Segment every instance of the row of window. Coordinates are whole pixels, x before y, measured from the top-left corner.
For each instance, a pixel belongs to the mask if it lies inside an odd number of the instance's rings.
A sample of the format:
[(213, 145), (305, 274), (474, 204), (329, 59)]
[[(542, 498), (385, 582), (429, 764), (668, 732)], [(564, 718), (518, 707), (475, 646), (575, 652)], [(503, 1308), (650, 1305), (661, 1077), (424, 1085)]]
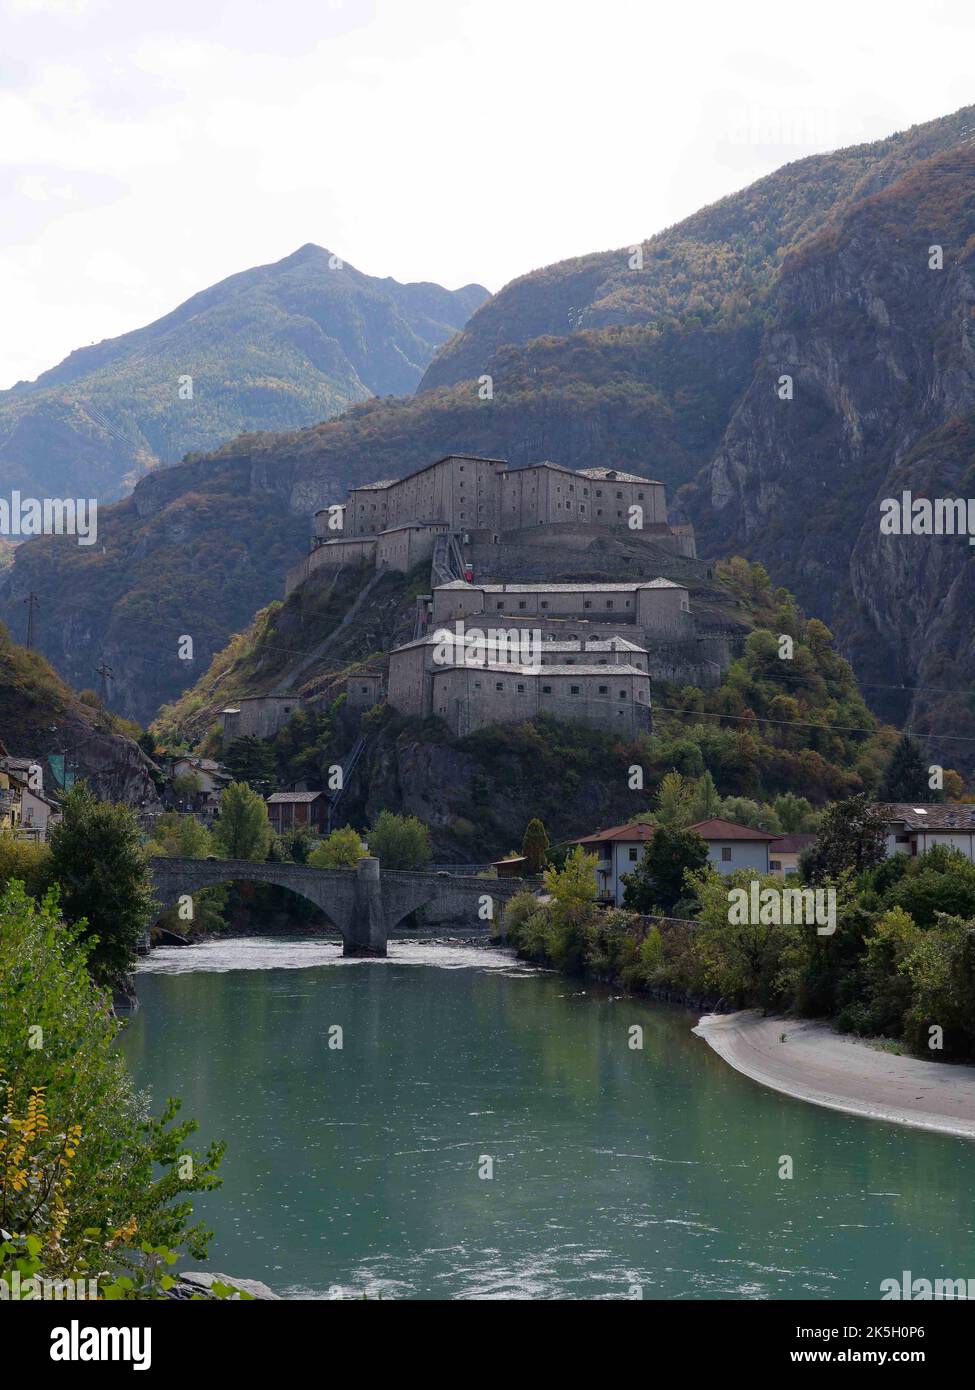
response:
[[(499, 598), (496, 602), (496, 610), (504, 610), (506, 606), (506, 600)], [(615, 601), (611, 598), (605, 599), (605, 606), (607, 610), (613, 610)], [(594, 600), (584, 600), (583, 607), (586, 611), (592, 609)], [(518, 610), (524, 610), (527, 608), (527, 600), (518, 600)], [(539, 605), (541, 609), (549, 609), (549, 600), (541, 600)], [(631, 606), (631, 600), (627, 598), (624, 602), (624, 608), (629, 609)]]
[[(518, 681), (515, 686), (517, 694), (526, 694), (526, 684)], [(507, 688), (504, 681), (497, 680), (494, 685), (495, 691), (502, 692)], [(553, 694), (553, 687), (549, 684), (542, 684), (541, 689), (542, 694)], [(572, 695), (581, 694), (581, 687), (577, 685), (571, 685), (568, 692)], [(608, 696), (610, 688), (606, 685), (599, 685), (598, 694)], [(482, 681), (474, 680), (473, 685), (474, 690), (482, 690)], [(619, 699), (624, 700), (628, 698), (628, 692), (624, 690), (619, 690)], [(637, 695), (638, 700), (645, 693), (641, 691)]]

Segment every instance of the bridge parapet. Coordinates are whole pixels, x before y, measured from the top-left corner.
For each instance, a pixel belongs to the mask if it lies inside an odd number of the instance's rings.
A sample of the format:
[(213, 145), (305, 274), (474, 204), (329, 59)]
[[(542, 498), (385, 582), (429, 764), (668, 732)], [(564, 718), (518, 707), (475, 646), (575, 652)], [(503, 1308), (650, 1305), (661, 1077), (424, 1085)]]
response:
[[(307, 865), (226, 860), (158, 857), (150, 860), (154, 891), (162, 909), (172, 906), (183, 896), (230, 882), (265, 883), (284, 888), (310, 900), (341, 931), (346, 956), (385, 956), (388, 934), (408, 915), (424, 907), (431, 907), (444, 917), (473, 924), (499, 919), (501, 906), (516, 893), (533, 887), (528, 881), (417, 871), (382, 871), (378, 858), (361, 858), (356, 869), (317, 869)], [(485, 902), (490, 903), (489, 916), (484, 916)]]

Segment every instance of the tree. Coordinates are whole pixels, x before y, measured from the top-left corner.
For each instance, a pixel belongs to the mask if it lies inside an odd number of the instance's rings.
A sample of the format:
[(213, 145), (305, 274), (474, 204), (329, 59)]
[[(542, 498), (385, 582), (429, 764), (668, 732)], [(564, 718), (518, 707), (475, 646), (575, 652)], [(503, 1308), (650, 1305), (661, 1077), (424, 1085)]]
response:
[(178, 774), (172, 779), (172, 793), (179, 799), (191, 800), (202, 791), (202, 780), (196, 772), (191, 771)]
[(895, 747), (887, 765), (879, 793), (879, 799), (886, 802), (937, 801), (941, 799), (942, 792), (932, 790), (929, 786), (929, 772), (917, 740), (905, 732)]
[(692, 787), (688, 821), (695, 823), (713, 818), (719, 814), (721, 801), (715, 781), (710, 771), (706, 770)]
[(62, 819), (50, 832), (51, 876), (60, 885), (62, 909), (69, 923), (85, 923), (84, 934), (93, 944), (88, 963), (97, 982), (114, 987), (134, 963), (137, 944), (156, 913), (147, 854), (136, 817), (129, 807), (97, 800), (85, 782), (78, 783), (62, 800)]
[(205, 858), (214, 853), (214, 838), (205, 826), (194, 816), (181, 814), (177, 812), (165, 812), (157, 817), (152, 830), (152, 838), (148, 846), (148, 852), (151, 856), (168, 857)]
[(657, 817), (661, 825), (682, 826), (690, 822), (691, 788), (678, 771), (669, 771), (662, 779), (657, 789), (656, 802)]
[(369, 854), (369, 850), (357, 831), (348, 824), (344, 827), (333, 831), (310, 853), (307, 861), (310, 866), (322, 869), (355, 868), (359, 859)]
[(792, 791), (775, 797), (773, 807), (783, 832), (787, 834), (800, 833), (809, 833), (815, 829), (819, 816), (806, 797), (797, 797)]
[(885, 856), (886, 824), (883, 813), (871, 804), (863, 793), (844, 801), (831, 803), (823, 813), (816, 843), (803, 859), (804, 871), (809, 881), (816, 883), (837, 878), (846, 870), (857, 874), (880, 863)]
[(771, 889), (778, 895), (782, 890), (781, 880), (773, 875), (757, 875), (747, 870), (739, 870), (726, 877), (713, 874), (698, 874), (696, 888), (700, 909), (696, 947), (705, 961), (708, 983), (722, 995), (735, 999), (741, 1004), (758, 1004), (764, 1010), (785, 1001), (789, 960), (799, 954), (804, 928), (781, 920), (782, 913), (758, 913), (754, 921), (750, 912), (734, 917), (729, 910), (729, 888), (750, 889), (753, 882), (758, 882), (760, 891)]
[(263, 799), (245, 783), (240, 781), (230, 783), (221, 794), (219, 816), (214, 827), (214, 836), (226, 858), (263, 862), (266, 857), (272, 833)]
[[(190, 1226), (192, 1211), (186, 1194), (215, 1188), (223, 1144), (212, 1144), (205, 1154), (194, 1153), (186, 1141), (197, 1126), (192, 1120), (170, 1125), (180, 1103), (171, 1102), (161, 1120), (150, 1117), (147, 1095), (136, 1092), (117, 1043), (121, 1025), (112, 1015), (110, 998), (89, 977), (90, 940), (83, 927), (62, 923), (53, 898), (37, 905), (15, 884), (0, 892), (0, 1052), (4, 1071), (0, 1087), (0, 1144), (16, 1135), (15, 1145), (6, 1145), (0, 1165), (0, 1202), (5, 1230), (38, 1239), (42, 1275), (50, 1277), (94, 1276), (137, 1262), (140, 1243), (186, 1245), (193, 1257), (205, 1258), (209, 1233), (200, 1225)], [(45, 1123), (13, 1130), (12, 1120), (32, 1113)], [(0, 1271), (8, 1270), (7, 1242), (0, 1236)], [(23, 1143), (22, 1176), (18, 1180), (15, 1150)], [(125, 1227), (128, 1239), (113, 1236)]]
[(526, 827), (523, 838), (522, 847), (522, 852), (526, 860), (525, 868), (527, 873), (534, 875), (541, 873), (545, 868), (549, 843), (549, 837), (541, 820), (537, 818), (532, 818)]
[(274, 754), (270, 743), (252, 735), (247, 735), (232, 741), (224, 751), (223, 761), (228, 770), (235, 779), (257, 787), (272, 784), (276, 779), (276, 766)]
[(380, 859), (383, 868), (394, 870), (422, 869), (431, 859), (432, 849), (429, 828), (415, 816), (400, 816), (385, 809), (380, 814), (368, 834), (369, 853)]
[(599, 909), (594, 900), (597, 892), (596, 868), (598, 861), (597, 856), (587, 853), (582, 846), (577, 846), (567, 854), (562, 868), (549, 867), (544, 870), (543, 880), (545, 889), (551, 900), (543, 916), (543, 935), (545, 955), (559, 968), (573, 972), (581, 971), (585, 963)]
[(24, 883), (29, 894), (38, 899), (42, 898), (51, 881), (50, 852), (47, 845), (15, 837), (10, 831), (0, 832), (0, 889), (12, 880), (19, 880)]
[(661, 826), (655, 832), (634, 872), (624, 877), (624, 907), (641, 912), (656, 912), (669, 916), (677, 903), (685, 894), (684, 877), (686, 871), (696, 872), (707, 862), (708, 851), (706, 842), (696, 832), (680, 827)]

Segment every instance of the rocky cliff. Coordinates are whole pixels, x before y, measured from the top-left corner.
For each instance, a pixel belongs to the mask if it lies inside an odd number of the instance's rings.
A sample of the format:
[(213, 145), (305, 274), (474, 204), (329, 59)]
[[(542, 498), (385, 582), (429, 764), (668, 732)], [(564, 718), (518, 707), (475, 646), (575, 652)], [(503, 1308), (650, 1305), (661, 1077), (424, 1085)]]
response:
[[(99, 797), (136, 806), (157, 804), (157, 795), (150, 774), (151, 765), (135, 740), (116, 729), (114, 718), (82, 702), (59, 678), (42, 657), (13, 643), (0, 623), (0, 738), (13, 756), (32, 757), (43, 763), (49, 755), (66, 756), (69, 769), (88, 780)], [(45, 771), (45, 786), (52, 787), (50, 770)]]
[(975, 639), (971, 627), (975, 572), (967, 536), (881, 534), (881, 502), (888, 497), (966, 498), (975, 492), (975, 151), (963, 147), (922, 163), (890, 188), (860, 202), (832, 227), (807, 242), (786, 262), (753, 380), (710, 467), (681, 500), (697, 525), (699, 545), (713, 553), (737, 549), (761, 561), (834, 629), (876, 710), (931, 737), (932, 757), (970, 768), (975, 758), (975, 713), (968, 693), (975, 670)]

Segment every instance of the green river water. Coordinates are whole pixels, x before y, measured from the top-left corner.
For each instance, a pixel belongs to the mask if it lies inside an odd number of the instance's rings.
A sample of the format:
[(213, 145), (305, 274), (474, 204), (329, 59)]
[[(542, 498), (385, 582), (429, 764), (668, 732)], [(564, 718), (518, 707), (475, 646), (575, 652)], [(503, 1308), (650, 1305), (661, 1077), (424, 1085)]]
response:
[[(152, 1089), (156, 1109), (173, 1093), (201, 1123), (200, 1139), (226, 1138), (223, 1188), (195, 1199), (196, 1209), (216, 1231), (209, 1267), (228, 1274), (264, 1280), (283, 1297), (528, 1298), (878, 1298), (883, 1277), (975, 1277), (975, 1147), (964, 1141), (829, 1112), (768, 1091), (731, 1070), (692, 1031), (694, 1016), (522, 966), (494, 949), (394, 942), (386, 961), (343, 961), (334, 942), (251, 937), (154, 951), (137, 980), (142, 1007), (125, 1033), (124, 1050), (139, 1083)], [(627, 1046), (633, 1024), (644, 1028), (642, 1051)], [(793, 1158), (794, 1178), (778, 1177), (781, 1155)], [(327, 1046), (333, 1024), (344, 1030), (341, 1051)]]

